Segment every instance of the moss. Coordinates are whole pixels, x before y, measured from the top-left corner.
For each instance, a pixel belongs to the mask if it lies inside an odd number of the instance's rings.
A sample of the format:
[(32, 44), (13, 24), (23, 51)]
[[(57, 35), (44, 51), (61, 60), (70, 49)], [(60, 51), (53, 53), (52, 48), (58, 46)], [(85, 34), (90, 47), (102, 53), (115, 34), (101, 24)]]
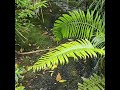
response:
[(15, 48), (18, 50), (21, 48), (25, 49), (23, 50), (25, 51), (29, 51), (39, 49), (44, 49), (50, 47), (52, 47), (53, 43), (52, 39), (49, 39), (51, 38), (47, 35), (44, 35), (44, 30), (41, 30), (43, 29), (37, 26), (32, 26), (34, 27), (30, 28), (29, 32), (24, 34), (25, 36), (28, 40), (27, 41), (26, 40), (24, 44), (21, 40), (17, 41), (17, 45), (18, 44), (20, 45)]

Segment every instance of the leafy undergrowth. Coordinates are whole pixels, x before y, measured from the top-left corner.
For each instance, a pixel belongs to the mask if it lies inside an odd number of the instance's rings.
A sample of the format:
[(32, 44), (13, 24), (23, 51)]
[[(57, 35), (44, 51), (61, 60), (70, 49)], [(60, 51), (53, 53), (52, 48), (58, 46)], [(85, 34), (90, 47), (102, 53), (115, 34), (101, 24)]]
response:
[[(35, 73), (31, 72), (33, 71), (26, 72), (22, 75), (24, 75), (24, 77), (20, 82), (25, 88), (25, 90), (77, 90), (78, 86), (77, 87), (78, 82), (81, 83), (82, 81), (81, 76), (83, 76), (88, 77), (91, 73), (92, 67), (90, 66), (84, 66), (87, 65), (87, 63), (85, 64), (83, 61), (79, 60), (78, 62), (74, 62), (71, 57), (70, 63), (62, 66), (58, 66), (52, 70), (45, 70), (39, 71)], [(20, 67), (24, 67), (26, 71), (27, 69), (27, 67), (31, 65), (44, 53), (46, 52), (43, 52), (38, 54), (33, 54), (21, 56), (17, 59), (16, 63), (18, 63)], [(85, 73), (86, 71), (88, 72), (89, 70), (89, 73)], [(87, 60), (89, 61), (91, 60)], [(89, 63), (91, 62), (87, 62)], [(61, 83), (60, 81), (61, 79)], [(84, 68), (85, 67), (87, 68)]]
[[(28, 29), (30, 29), (26, 31), (28, 32), (23, 32), (24, 36), (28, 39), (24, 42), (22, 42), (19, 37), (18, 39), (16, 36), (17, 41), (16, 42), (15, 48), (16, 52), (20, 53), (36, 51), (37, 50), (42, 50), (51, 48), (56, 47), (56, 42), (53, 41), (53, 35), (51, 35), (51, 31), (50, 31), (53, 23), (52, 18), (53, 20), (52, 13), (48, 18), (48, 13), (46, 17), (47, 18), (43, 17), (45, 18), (45, 22), (44, 25), (40, 23), (41, 21), (41, 19), (39, 20), (34, 18), (34, 21), (31, 20), (32, 25), (30, 28), (28, 25)], [(24, 77), (23, 79), (18, 82), (18, 83), (22, 84), (25, 88), (25, 90), (41, 90), (45, 90), (45, 87), (44, 89), (45, 85), (47, 85), (48, 84), (50, 79), (51, 79), (52, 82), (56, 82), (56, 80), (48, 74), (50, 74), (48, 71), (48, 73), (43, 71), (36, 73), (31, 72), (27, 72), (27, 70), (28, 66), (33, 65), (38, 59), (38, 58), (48, 51), (43, 51), (41, 52), (24, 55), (23, 53), (23, 55), (19, 54), (16, 53), (15, 56), (15, 63), (20, 66), (18, 67), (22, 67), (24, 68), (26, 72), (22, 74)], [(41, 85), (44, 84), (45, 84), (44, 86), (43, 88)], [(48, 87), (48, 88), (51, 87), (49, 84)], [(54, 88), (56, 86), (54, 86), (51, 84)], [(47, 26), (50, 24), (51, 26)], [(45, 13), (44, 17), (46, 15)], [(44, 78), (45, 80), (45, 81), (43, 80)], [(24, 27), (22, 30), (23, 31)], [(52, 20), (52, 24), (51, 22)], [(49, 8), (48, 9), (49, 11)], [(47, 89), (48, 90), (50, 89)]]
[[(25, 88), (25, 90), (77, 90), (78, 88), (78, 83), (82, 83), (83, 81), (81, 77), (91, 77), (89, 76), (93, 73), (93, 69), (94, 65), (93, 66), (94, 61), (87, 58), (86, 62), (82, 61), (79, 57), (79, 60), (75, 62), (70, 58), (71, 59), (69, 64), (63, 65), (53, 65), (52, 70), (45, 69), (34, 73), (31, 71), (27, 71), (28, 67), (34, 64), (43, 54), (49, 52), (44, 49), (47, 49), (57, 47), (56, 42), (53, 41), (53, 35), (51, 34), (54, 20), (60, 15), (53, 11), (58, 11), (56, 10), (52, 10), (52, 7), (49, 8), (51, 9), (47, 9), (48, 14), (43, 12), (44, 18), (44, 24), (42, 18), (39, 18), (38, 23), (34, 18), (35, 22), (34, 24), (32, 20), (31, 22), (33, 25), (34, 26), (27, 28), (29, 29), (27, 33), (24, 33), (24, 35), (27, 39), (24, 43), (17, 39), (18, 40), (16, 44), (16, 51), (20, 53), (28, 52), (32, 52), (36, 50), (44, 50), (41, 52), (29, 54), (16, 54), (16, 56), (15, 63), (19, 65), (19, 67), (23, 67), (24, 68), (24, 72), (21, 74), (22, 73), (17, 73), (20, 75), (25, 77), (20, 80), (18, 80), (18, 86), (24, 86)], [(64, 41), (62, 41), (58, 44), (63, 43), (64, 43)], [(43, 24), (41, 24), (42, 22)], [(44, 9), (43, 10), (44, 12)]]
[[(27, 54), (28, 55), (24, 54), (26, 55), (22, 54), (24, 55), (18, 54), (16, 52), (15, 57), (15, 62), (18, 66), (19, 64), (19, 67), (23, 67), (24, 68), (26, 72), (22, 74), (24, 77), (23, 79), (18, 82), (19, 83), (26, 88), (24, 89), (27, 90), (34, 90), (31, 88), (34, 88), (36, 90), (41, 90), (36, 88), (39, 88), (34, 86), (36, 85), (32, 84), (34, 85), (30, 85), (31, 81), (34, 79), (36, 79), (36, 77), (41, 75), (42, 74), (38, 75), (35, 73), (31, 72), (27, 72), (28, 65), (29, 66), (34, 64), (32, 63), (35, 63), (41, 55), (42, 55), (48, 51), (45, 50), (44, 52), (44, 49), (47, 49), (52, 48), (56, 46), (55, 42), (53, 42), (53, 36), (51, 36), (48, 34), (50, 33), (38, 26), (32, 26), (34, 27), (30, 28), (29, 32), (24, 34), (24, 35), (28, 40), (24, 43), (20, 41), (19, 42), (17, 41), (16, 47), (16, 51), (19, 53), (30, 52), (38, 50), (43, 50), (43, 51), (37, 53)], [(40, 84), (36, 82), (35, 84), (38, 85)], [(38, 79), (39, 81), (39, 78)], [(30, 89), (27, 89), (28, 88)]]
[[(25, 77), (18, 83), (22, 83), (22, 84), (25, 88), (25, 90), (77, 90), (78, 87), (77, 84), (82, 82), (81, 76), (83, 76), (88, 77), (91, 73), (92, 68), (93, 67), (89, 66), (86, 67), (84, 63), (80, 60), (77, 62), (73, 62), (73, 60), (70, 61), (70, 63), (63, 66), (56, 66), (58, 67), (51, 71), (49, 70), (45, 70), (34, 73), (31, 71), (27, 72), (27, 70), (27, 68), (35, 63), (38, 59), (40, 57), (45, 53), (49, 52), (48, 51), (44, 51), (42, 52), (29, 54), (27, 55), (16, 55), (16, 65), (17, 63), (20, 67), (24, 67), (24, 68), (26, 71), (23, 75)], [(50, 40), (50, 37), (46, 31), (42, 31), (37, 29), (32, 33), (30, 34), (32, 35), (26, 36), (29, 38), (29, 42), (26, 44), (25, 42), (24, 46), (22, 42), (22, 44), (26, 51), (41, 49), (45, 49), (49, 47), (55, 47), (55, 43), (52, 42), (53, 39), (51, 38)], [(37, 43), (35, 47), (32, 46), (35, 40), (36, 40)], [(56, 79), (58, 75), (59, 75), (59, 77), (60, 78)], [(89, 73), (85, 73), (86, 71), (88, 72), (89, 70)], [(31, 46), (28, 44), (31, 43)], [(36, 47), (40, 46), (39, 47), (39, 48)], [(26, 45), (26, 49), (25, 47)], [(23, 50), (22, 52), (24, 52)], [(90, 61), (89, 59), (88, 61)], [(86, 68), (84, 68), (85, 66)], [(61, 83), (60, 81), (61, 79)], [(60, 72), (60, 75), (59, 74)]]
[(42, 27), (36, 26), (32, 26), (34, 27), (30, 28), (29, 32), (27, 34), (26, 32), (24, 36), (29, 40), (24, 41), (26, 42), (18, 41), (17, 40), (16, 49), (16, 50), (20, 52), (29, 51), (40, 49), (45, 49), (50, 48), (56, 45), (55, 44), (53, 41), (53, 36), (50, 36), (48, 35), (49, 33), (41, 28)]

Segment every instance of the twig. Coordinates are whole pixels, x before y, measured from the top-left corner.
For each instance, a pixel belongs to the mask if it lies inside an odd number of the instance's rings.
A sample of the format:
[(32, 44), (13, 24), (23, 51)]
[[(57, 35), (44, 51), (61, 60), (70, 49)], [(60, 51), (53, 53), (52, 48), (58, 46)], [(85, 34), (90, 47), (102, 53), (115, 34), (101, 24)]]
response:
[(36, 53), (46, 51), (48, 50), (49, 52), (51, 49), (52, 48), (49, 49), (39, 50), (27, 52), (20, 53), (16, 51), (14, 52), (20, 55), (23, 55)]

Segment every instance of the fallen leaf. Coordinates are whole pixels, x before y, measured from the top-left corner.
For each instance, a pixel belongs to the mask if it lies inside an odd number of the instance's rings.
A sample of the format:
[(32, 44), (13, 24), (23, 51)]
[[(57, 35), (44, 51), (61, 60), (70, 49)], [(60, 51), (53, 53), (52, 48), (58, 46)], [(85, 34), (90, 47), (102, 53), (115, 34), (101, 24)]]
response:
[(56, 77), (56, 81), (60, 81), (62, 78), (59, 72), (58, 73)]
[(61, 80), (58, 82), (62, 83), (67, 81), (66, 80)]

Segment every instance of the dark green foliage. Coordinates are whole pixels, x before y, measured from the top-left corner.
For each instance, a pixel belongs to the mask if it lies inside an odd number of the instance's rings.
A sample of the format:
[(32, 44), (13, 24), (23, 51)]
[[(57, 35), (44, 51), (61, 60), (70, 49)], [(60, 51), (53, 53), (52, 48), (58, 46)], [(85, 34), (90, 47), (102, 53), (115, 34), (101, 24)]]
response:
[[(78, 90), (104, 90), (105, 86), (105, 81), (104, 77), (97, 76), (100, 74), (104, 74), (105, 64), (104, 65), (105, 59), (102, 57), (105, 57), (105, 23), (103, 19), (104, 18), (103, 16), (104, 12), (102, 13), (104, 5), (104, 0), (91, 0), (94, 4), (90, 6), (89, 10), (86, 10), (86, 5), (91, 4), (89, 3), (88, 3), (90, 0), (83, 0), (85, 3), (85, 11), (78, 10), (74, 10), (68, 13), (69, 14), (64, 14), (56, 20), (54, 24), (53, 33), (57, 42), (61, 40), (63, 40), (64, 41), (68, 39), (72, 42), (68, 42), (64, 44), (60, 44), (57, 48), (52, 49), (47, 53), (46, 54), (40, 53), (41, 57), (39, 58), (37, 62), (32, 59), (31, 60), (27, 58), (26, 62), (30, 62), (32, 65), (34, 62), (34, 65), (30, 67), (29, 66), (29, 70), (37, 71), (42, 70), (38, 73), (42, 73), (37, 75), (36, 75), (34, 79), (30, 80), (31, 87), (31, 84), (32, 86), (31, 81), (36, 79), (37, 82), (39, 78), (40, 78), (39, 82), (35, 83), (35, 87), (41, 87), (38, 89), (47, 89), (54, 88), (54, 86), (53, 85), (57, 83), (56, 87), (59, 86), (57, 89), (59, 90), (59, 87), (63, 89), (73, 90), (73, 89), (77, 90), (77, 83), (82, 81), (81, 80), (81, 76), (86, 77), (88, 77), (95, 72), (96, 74), (95, 74), (89, 78), (83, 78), (83, 83), (79, 85)], [(41, 27), (44, 27), (46, 30), (46, 27), (52, 27), (51, 24), (53, 18), (51, 17), (52, 15), (46, 18), (44, 17), (43, 19), (43, 16), (47, 16), (51, 13), (53, 13), (52, 9), (50, 9), (49, 13), (48, 13), (44, 15), (44, 9), (42, 9), (38, 9), (42, 7), (46, 7), (46, 0), (41, 0), (39, 1), (43, 3), (36, 3), (35, 0), (32, 3), (28, 0), (16, 0), (17, 5), (16, 10), (16, 43), (21, 46), (19, 47), (21, 48), (25, 48), (25, 51), (30, 51), (26, 49), (30, 46), (30, 50), (42, 49), (52, 47), (51, 42), (51, 35), (49, 38), (45, 33), (48, 33), (48, 29), (47, 32), (43, 32), (41, 31)], [(41, 13), (42, 19), (40, 18), (39, 24), (42, 23), (40, 28), (33, 25), (30, 21), (31, 18), (34, 19), (33, 17), (39, 13), (40, 11), (38, 10), (41, 10)], [(55, 80), (56, 75), (54, 75), (55, 73), (50, 74), (49, 69), (53, 70), (52, 73), (56, 70), (58, 71), (56, 74), (60, 71), (61, 77), (67, 81), (61, 83)], [(78, 67), (83, 67), (76, 70), (76, 66), (72, 63), (76, 61), (75, 63), (79, 63), (79, 61), (82, 61), (83, 65), (79, 64)], [(16, 86), (16, 90), (22, 90), (25, 88), (19, 84), (17, 85)], [(73, 64), (72, 65), (68, 64), (68, 68), (63, 67), (63, 65), (69, 62)], [(67, 75), (63, 76), (65, 75), (63, 71), (67, 70)], [(54, 69), (55, 70), (51, 69), (56, 65), (58, 67)], [(29, 74), (28, 78), (29, 80), (29, 76), (32, 77), (32, 74)], [(68, 5), (70, 0), (66, 0)], [(32, 87), (29, 89), (37, 89), (39, 88), (34, 88)], [(66, 77), (68, 74), (71, 77)], [(17, 73), (20, 74), (16, 76), (18, 76), (22, 73)], [(94, 11), (92, 9), (95, 7)], [(95, 62), (94, 65), (93, 64), (92, 66), (93, 62)], [(29, 64), (27, 64), (27, 69)], [(23, 63), (26, 60), (24, 59)], [(102, 4), (100, 3), (98, 2), (102, 2)], [(15, 79), (18, 80), (18, 78)], [(61, 71), (60, 70), (61, 67)]]
[(98, 13), (94, 15), (94, 13), (92, 10), (91, 13), (88, 9), (86, 15), (85, 12), (80, 10), (76, 11), (76, 10), (71, 11), (73, 12), (69, 12), (69, 16), (68, 14), (63, 14), (63, 16), (58, 18), (58, 20), (56, 20), (54, 26), (53, 31), (55, 38), (56, 41), (59, 41), (64, 38), (70, 38), (85, 39), (91, 40), (92, 37), (96, 37), (95, 36), (100, 34), (100, 33), (105, 31), (104, 25), (105, 26), (102, 20), (100, 15)]
[(21, 39), (16, 37), (17, 41), (17, 44), (20, 45), (15, 48), (19, 50), (21, 48), (22, 48), (26, 51), (28, 51), (35, 50), (41, 48), (39, 49), (44, 49), (50, 47), (52, 47), (53, 43), (52, 39), (51, 39), (46, 35), (44, 35), (44, 31), (39, 27), (37, 26), (33, 26), (29, 28), (28, 33), (24, 33), (24, 36), (28, 39), (24, 42), (22, 42)]
[[(93, 1), (89, 7), (89, 9), (94, 11), (95, 12), (99, 12), (99, 14), (104, 15), (105, 14), (105, 0), (93, 0)], [(105, 17), (106, 16), (104, 16), (104, 17)]]
[(104, 32), (101, 32), (93, 38), (91, 42), (92, 43), (94, 47), (101, 48), (105, 49), (105, 36)]
[(17, 38), (16, 39), (16, 43), (18, 38), (24, 43), (25, 43), (28, 39), (23, 35), (30, 32), (28, 31), (30, 27), (32, 24), (31, 24), (29, 19), (34, 17), (36, 14), (35, 10), (39, 9), (40, 8), (48, 6), (47, 5), (47, 1), (46, 0), (37, 2), (32, 2), (32, 0), (15, 0), (16, 6), (17, 8), (15, 10), (15, 24), (16, 22), (15, 27), (15, 35)]
[(82, 83), (78, 83), (78, 90), (105, 90), (105, 77), (103, 77), (105, 76), (101, 77), (95, 74), (93, 75), (89, 78), (83, 78), (83, 83), (81, 84)]
[(21, 74), (23, 74), (25, 70), (23, 67), (18, 67), (17, 63), (15, 66), (15, 90), (24, 90), (25, 87), (21, 85), (20, 85), (19, 81), (25, 77)]
[[(76, 55), (80, 57), (81, 58), (86, 59), (86, 57), (97, 57), (97, 53), (104, 55), (104, 50), (102, 50), (105, 48), (104, 45), (105, 40), (104, 37), (104, 30), (105, 32), (104, 24), (99, 14), (97, 13), (94, 17), (94, 12), (90, 11), (92, 12), (90, 14), (89, 9), (86, 14), (82, 11), (78, 10), (79, 11), (73, 11), (68, 13), (71, 15), (63, 14), (63, 17), (60, 17), (58, 21), (57, 19), (53, 29), (55, 37), (56, 40), (58, 41), (64, 38), (79, 38), (83, 40), (74, 41), (64, 44), (61, 45), (52, 50), (52, 51), (45, 54), (31, 67), (28, 69), (33, 69), (33, 71), (49, 68), (56, 64), (61, 64), (68, 63), (68, 57), (74, 57), (74, 61), (75, 60), (79, 59), (76, 56)], [(104, 48), (102, 49), (100, 48)]]

